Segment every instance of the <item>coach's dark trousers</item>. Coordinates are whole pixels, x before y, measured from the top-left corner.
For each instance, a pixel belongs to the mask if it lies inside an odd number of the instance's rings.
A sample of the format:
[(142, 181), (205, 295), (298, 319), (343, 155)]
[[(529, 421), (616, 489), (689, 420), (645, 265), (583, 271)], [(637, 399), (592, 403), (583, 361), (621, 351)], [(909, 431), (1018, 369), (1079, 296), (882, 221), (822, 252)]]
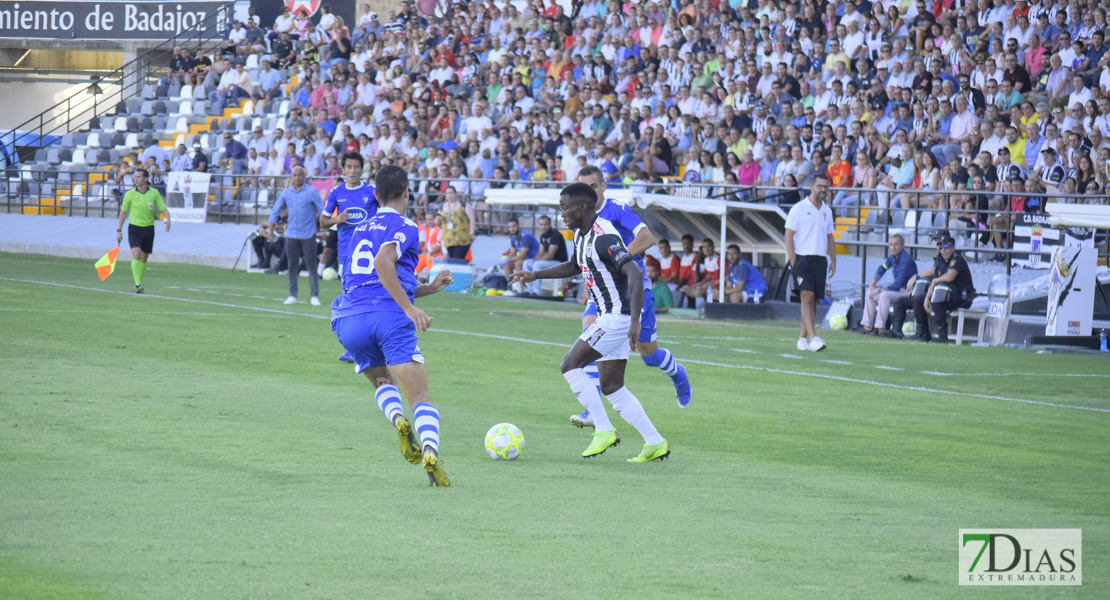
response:
[(288, 267), (289, 291), (289, 296), (296, 297), (298, 292), (298, 283), (300, 267), (300, 262), (302, 258), (308, 271), (311, 296), (318, 297), (318, 276), (317, 269), (318, 257), (316, 253), (317, 242), (315, 238), (301, 239), (287, 238), (286, 245), (286, 255)]

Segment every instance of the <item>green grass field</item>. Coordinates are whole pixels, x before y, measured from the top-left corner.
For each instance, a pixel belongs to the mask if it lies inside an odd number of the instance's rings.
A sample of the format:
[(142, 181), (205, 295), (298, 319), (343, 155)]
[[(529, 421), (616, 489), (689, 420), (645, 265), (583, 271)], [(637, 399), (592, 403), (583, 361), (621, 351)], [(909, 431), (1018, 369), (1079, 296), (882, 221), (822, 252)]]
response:
[[(558, 371), (558, 362), (578, 331), (580, 307), (523, 300), (443, 294), (420, 301), (435, 321), (422, 340), (433, 399), (443, 415), (442, 454), (453, 488), (429, 489), (423, 471), (401, 459), (393, 431), (374, 403), (368, 382), (336, 359), (341, 351), (322, 307), (282, 306), (286, 278), (155, 263), (147, 270), (147, 295), (135, 296), (126, 262), (103, 284), (88, 261), (0, 254), (0, 599), (17, 598), (879, 598), (1110, 598), (1110, 471), (1108, 363), (1097, 356), (1040, 355), (1020, 350), (919, 345), (830, 332), (828, 351), (801, 356), (795, 351), (796, 327), (780, 323), (743, 324), (660, 319), (661, 338), (689, 368), (695, 399), (685, 411), (676, 406), (670, 381), (633, 357), (626, 379), (672, 447), (672, 459), (638, 466), (624, 462), (642, 447), (638, 435), (613, 415), (624, 444), (591, 462), (578, 457), (590, 435), (569, 425), (566, 417), (581, 410)], [(970, 588), (957, 586), (957, 530), (983, 528), (1082, 528), (1085, 581), (1080, 588)], [(489, 460), (481, 444), (487, 428), (503, 420), (518, 425), (528, 440), (523, 458), (509, 464)], [(330, 303), (340, 286), (322, 281), (322, 299)]]

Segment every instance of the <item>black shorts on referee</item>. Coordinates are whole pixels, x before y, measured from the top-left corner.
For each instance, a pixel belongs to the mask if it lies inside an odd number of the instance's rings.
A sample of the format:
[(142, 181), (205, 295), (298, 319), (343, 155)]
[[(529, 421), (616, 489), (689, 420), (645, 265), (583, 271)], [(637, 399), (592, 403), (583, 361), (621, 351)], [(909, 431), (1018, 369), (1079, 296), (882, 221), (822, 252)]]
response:
[(820, 299), (826, 296), (826, 280), (828, 269), (828, 260), (826, 256), (812, 255), (797, 255), (795, 259), (791, 274), (794, 279), (795, 288), (801, 291), (811, 291)]
[(153, 225), (145, 227), (134, 226), (129, 224), (128, 229), (128, 234), (129, 244), (131, 248), (138, 248), (143, 252), (147, 254), (152, 253), (153, 243), (155, 235), (155, 229)]

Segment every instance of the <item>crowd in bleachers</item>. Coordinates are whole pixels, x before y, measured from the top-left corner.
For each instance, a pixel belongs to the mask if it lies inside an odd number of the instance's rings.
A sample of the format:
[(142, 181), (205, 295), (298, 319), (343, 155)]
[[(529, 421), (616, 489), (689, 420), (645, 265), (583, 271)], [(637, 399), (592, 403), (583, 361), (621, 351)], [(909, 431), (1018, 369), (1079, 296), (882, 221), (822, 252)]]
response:
[[(856, 205), (875, 207), (868, 218), (898, 225), (908, 210), (947, 210), (945, 225), (972, 231), (1010, 226), (997, 211), (1043, 211), (1042, 192), (1082, 203), (1110, 188), (1110, 59), (1105, 40), (1106, 8), (1091, 0), (907, 0), (819, 2), (687, 0), (639, 3), (586, 0), (568, 14), (560, 4), (536, 0), (520, 11), (512, 2), (403, 3), (400, 11), (380, 18), (365, 5), (351, 22), (325, 9), (317, 22), (286, 10), (271, 24), (253, 15), (232, 25), (212, 57), (180, 48), (161, 83), (168, 93), (130, 102), (125, 112), (83, 142), (85, 163), (118, 163), (115, 148), (145, 149), (158, 141), (143, 132), (177, 131), (180, 153), (198, 143), (212, 168), (264, 178), (286, 175), (294, 164), (306, 166), (310, 178), (330, 178), (339, 168), (332, 158), (352, 149), (364, 154), (370, 174), (384, 163), (400, 164), (416, 175), (458, 180), (449, 184), (464, 197), (480, 196), (485, 185), (470, 180), (569, 181), (587, 163), (600, 167), (615, 186), (657, 180), (797, 187), (799, 192), (731, 191), (731, 198), (789, 203), (803, 197), (816, 172), (830, 176), (838, 215), (851, 215)], [(190, 117), (216, 118), (212, 131), (186, 136)], [(441, 202), (447, 182), (421, 187), (420, 202)], [(242, 112), (224, 119), (223, 108), (243, 104)], [(1006, 244), (1001, 234), (984, 236), (987, 243)], [(234, 157), (220, 137), (230, 130)]]

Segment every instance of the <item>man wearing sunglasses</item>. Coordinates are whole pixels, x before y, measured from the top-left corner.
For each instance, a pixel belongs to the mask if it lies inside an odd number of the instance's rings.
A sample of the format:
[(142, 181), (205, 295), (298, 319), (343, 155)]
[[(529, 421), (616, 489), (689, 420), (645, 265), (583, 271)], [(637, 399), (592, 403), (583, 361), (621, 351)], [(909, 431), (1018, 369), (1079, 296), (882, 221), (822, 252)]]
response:
[[(938, 253), (933, 266), (919, 274), (919, 278), (932, 278), (926, 293), (914, 298), (914, 314), (916, 321), (916, 333), (914, 337), (916, 341), (948, 343), (948, 315), (953, 309), (970, 307), (975, 294), (972, 276), (966, 260), (956, 251), (954, 238), (946, 231), (942, 231), (936, 238)], [(943, 283), (948, 284), (950, 291), (946, 297), (936, 302), (932, 302), (935, 287)], [(932, 313), (932, 322), (930, 323), (930, 313)]]

